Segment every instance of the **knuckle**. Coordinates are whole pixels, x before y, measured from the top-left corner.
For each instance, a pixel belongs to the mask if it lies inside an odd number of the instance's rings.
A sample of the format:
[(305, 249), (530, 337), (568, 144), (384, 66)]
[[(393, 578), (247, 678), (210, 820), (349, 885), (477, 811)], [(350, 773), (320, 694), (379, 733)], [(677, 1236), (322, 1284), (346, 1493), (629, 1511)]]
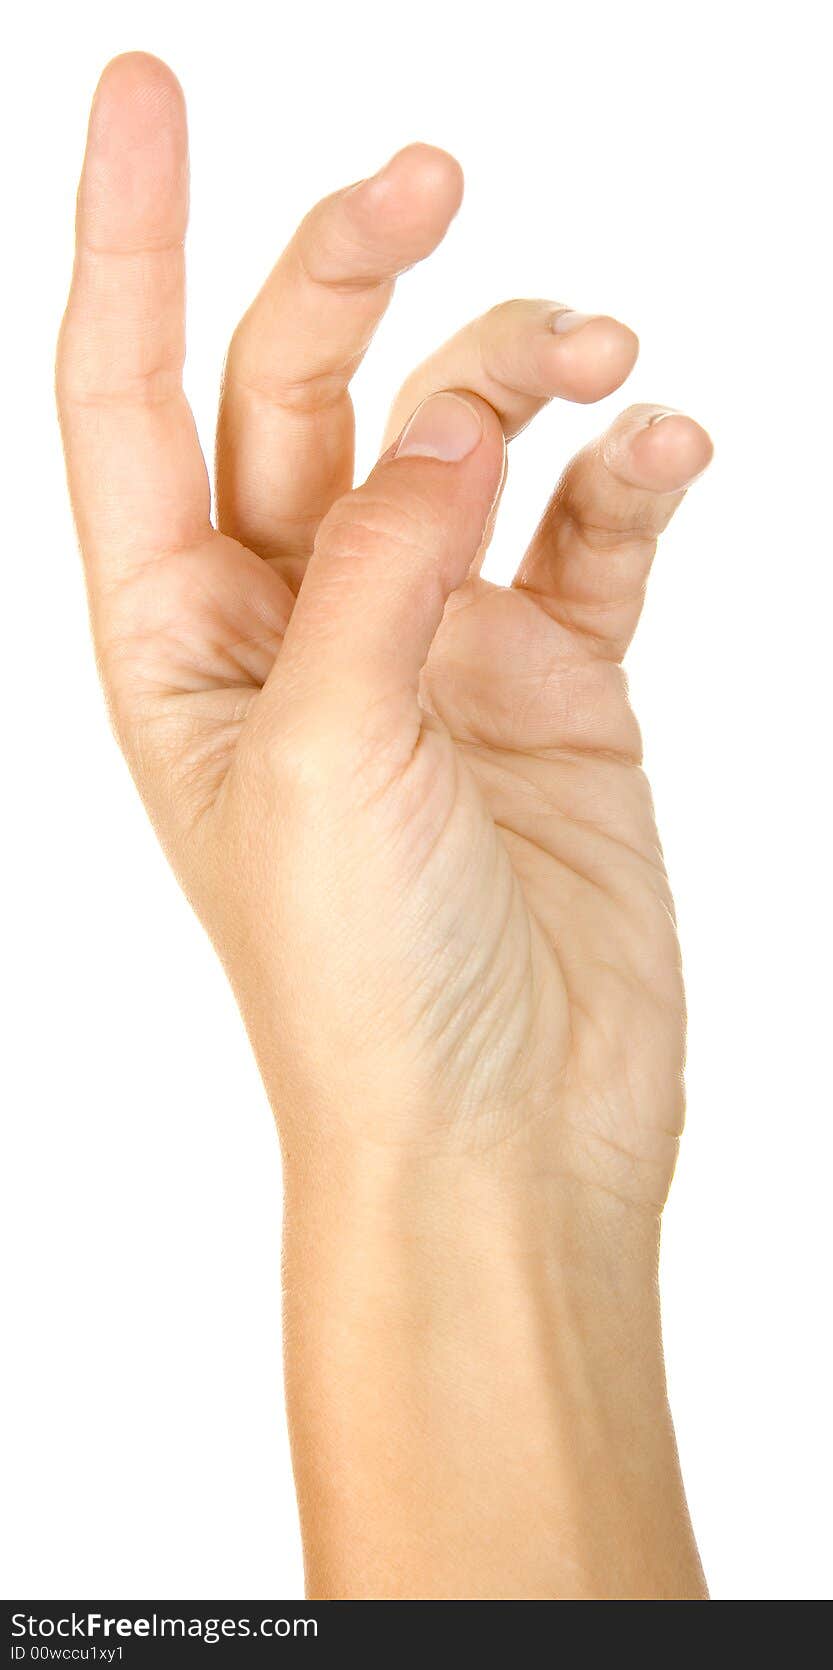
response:
[(316, 841), (324, 828), (331, 828), (337, 835), (345, 816), (353, 817), (380, 797), (397, 779), (411, 744), (396, 721), (391, 699), (386, 693), (377, 698), (352, 691), (348, 703), (349, 720), (333, 698), (324, 697), (311, 706), (282, 714), (280, 723), (257, 736), (250, 732), (242, 775), (245, 781), (259, 780), (263, 801), (276, 807), (279, 821), (298, 835), (299, 829)]
[(328, 562), (354, 564), (389, 556), (392, 551), (403, 553), (421, 553), (432, 539), (437, 523), (436, 511), (420, 499), (389, 494), (380, 489), (348, 496), (337, 502), (321, 523), (315, 548), (325, 556)]
[(333, 780), (334, 750), (332, 737), (325, 726), (307, 720), (303, 726), (284, 730), (275, 737), (271, 753), (271, 766), (276, 775), (283, 794), (291, 796), (294, 803), (318, 803)]
[(316, 816), (326, 797), (330, 797), (343, 779), (348, 780), (349, 766), (342, 729), (326, 711), (305, 710), (301, 714), (285, 715), (281, 723), (270, 727), (266, 736), (254, 737), (249, 764), (266, 777), (269, 800), (277, 792), (277, 803), (283, 814)]
[(228, 349), (223, 376), (223, 388), (226, 396), (236, 390), (246, 392), (293, 415), (315, 415), (328, 411), (347, 397), (347, 379), (343, 367), (332, 371), (298, 366), (293, 372), (284, 373), (272, 366), (263, 351), (263, 342), (268, 326), (261, 314), (257, 302), (234, 330)]

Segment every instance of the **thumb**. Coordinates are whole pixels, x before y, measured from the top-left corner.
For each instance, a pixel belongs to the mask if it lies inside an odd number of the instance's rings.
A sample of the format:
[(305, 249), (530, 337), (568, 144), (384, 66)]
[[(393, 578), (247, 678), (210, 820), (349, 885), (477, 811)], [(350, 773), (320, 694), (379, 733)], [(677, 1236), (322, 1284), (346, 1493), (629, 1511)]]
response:
[(338, 500), (322, 521), (278, 661), (263, 693), (265, 703), (284, 719), (300, 710), (333, 733), (384, 729), (390, 739), (401, 729), (404, 746), (411, 746), (420, 721), (418, 681), (450, 593), (463, 582), (477, 554), (502, 480), (505, 446), (501, 424), (491, 407), (474, 395), (442, 391), (422, 402), (397, 441), (383, 456), (363, 486)]

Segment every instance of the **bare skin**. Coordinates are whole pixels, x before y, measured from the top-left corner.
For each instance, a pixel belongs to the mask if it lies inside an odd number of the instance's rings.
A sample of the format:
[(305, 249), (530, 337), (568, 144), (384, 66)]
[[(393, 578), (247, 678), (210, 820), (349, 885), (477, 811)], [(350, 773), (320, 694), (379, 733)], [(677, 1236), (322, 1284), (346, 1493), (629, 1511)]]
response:
[(505, 474), (506, 444), (551, 397), (593, 402), (620, 386), (636, 361), (636, 337), (613, 318), (581, 318), (560, 302), (511, 301), (469, 325), (412, 375), (395, 401), (380, 463), (354, 492), (351, 380), (401, 272), (435, 248), (461, 200), (460, 168), (442, 151), (411, 145), (375, 177), (324, 200), (304, 222), (233, 337), (220, 404), (214, 527), (207, 474), (182, 388), (187, 171), (184, 109), (178, 83), (159, 61), (134, 53), (109, 65), (96, 94), (79, 200), (77, 261), (57, 359), (59, 406), (99, 661), (117, 733), (168, 856), (227, 967), (274, 1107), (286, 1165), (286, 1390), (311, 1595), (697, 1598), (705, 1593), (682, 1490), (664, 1384), (656, 1283), (658, 1231), (683, 1121), (684, 1004), (673, 908), (621, 663), (638, 619), (656, 540), (712, 450), (693, 420), (660, 407), (633, 407), (567, 467), (510, 589), (478, 577)]

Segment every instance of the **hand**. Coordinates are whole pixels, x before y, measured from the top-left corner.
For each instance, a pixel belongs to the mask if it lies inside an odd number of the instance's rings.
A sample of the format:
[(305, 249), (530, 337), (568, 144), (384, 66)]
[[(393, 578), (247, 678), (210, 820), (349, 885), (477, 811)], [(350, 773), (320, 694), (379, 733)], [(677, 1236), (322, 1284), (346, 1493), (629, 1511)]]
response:
[(633, 407), (566, 469), (510, 590), (478, 578), (504, 477), (506, 444), (552, 396), (588, 402), (612, 393), (633, 367), (637, 340), (623, 324), (538, 301), (507, 303), (468, 326), (413, 375), (395, 402), (380, 464), (352, 493), (353, 421), (348, 386), (401, 271), (433, 250), (460, 203), (460, 169), (444, 152), (411, 145), (377, 175), (322, 202), (305, 220), (231, 341), (217, 439), (217, 531), (210, 524), (208, 479), (182, 389), (186, 130), (178, 84), (157, 61), (133, 54), (110, 65), (96, 95), (79, 201), (77, 262), (57, 361), (59, 405), (100, 664), (118, 735), (168, 854), (228, 968), (275, 1107), (290, 1175), (322, 1179), (450, 1162), (499, 1175), (502, 1196), (528, 1202), (544, 1185), (584, 1234), (607, 1214), (654, 1226), (668, 1189), (681, 1126), (684, 1011), (673, 911), (621, 663), (638, 618), (656, 538), (712, 450), (692, 420), (656, 407)]
[(704, 433), (686, 417), (635, 407), (568, 467), (510, 590), (477, 577), (504, 471), (504, 445), (551, 395), (590, 401), (611, 393), (633, 366), (637, 341), (625, 326), (535, 302), (510, 302), (469, 326), (412, 377), (395, 404), (382, 460), (364, 487), (351, 495), (353, 422), (347, 384), (389, 299), (394, 275), (434, 247), (460, 202), (460, 170), (444, 153), (413, 145), (374, 177), (313, 209), (236, 333), (227, 362), (217, 453), (218, 528), (211, 529), (206, 473), (181, 387), (186, 158), (183, 106), (173, 78), (154, 61), (131, 56), (112, 65), (98, 91), (80, 200), (78, 261), (60, 349), (58, 384), (74, 502), (89, 575), (96, 641), (119, 735), (173, 862), (214, 937), (250, 1021), (281, 1116), (347, 1125), (358, 1140), (477, 1149), (524, 1138), (555, 1168), (642, 1205), (661, 1206), (671, 1174), (682, 1112), (683, 1003), (672, 907), (620, 662), (637, 620), (655, 539), (711, 451)]

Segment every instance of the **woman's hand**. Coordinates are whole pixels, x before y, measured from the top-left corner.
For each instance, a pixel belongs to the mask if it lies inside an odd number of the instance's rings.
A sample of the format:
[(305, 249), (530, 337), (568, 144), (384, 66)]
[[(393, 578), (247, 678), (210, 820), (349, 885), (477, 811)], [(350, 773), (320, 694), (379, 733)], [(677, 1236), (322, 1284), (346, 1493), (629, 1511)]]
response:
[[(231, 340), (217, 443), (217, 530), (211, 525), (208, 479), (182, 386), (187, 169), (184, 109), (175, 79), (157, 61), (133, 54), (110, 65), (96, 95), (79, 201), (77, 263), (58, 356), (59, 405), (100, 664), (119, 738), (169, 856), (228, 968), (275, 1108), (287, 1163), (288, 1271), (301, 1270), (297, 1330), (304, 1338), (288, 1369), (301, 1498), (319, 1501), (347, 1454), (358, 1475), (349, 1492), (378, 1523), (387, 1511), (365, 1438), (390, 1420), (375, 1395), (330, 1451), (340, 1389), (321, 1367), (355, 1346), (386, 1352), (372, 1328), (389, 1303), (400, 1322), (411, 1276), (393, 1279), (409, 1241), (425, 1302), (435, 1281), (455, 1316), (479, 1312), (469, 1280), (449, 1301), (459, 1265), (499, 1269), (507, 1316), (534, 1308), (529, 1288), (579, 1289), (597, 1317), (644, 1315), (653, 1346), (655, 1228), (672, 1173), (681, 1124), (684, 1009), (673, 910), (620, 661), (636, 625), (656, 539), (712, 449), (694, 421), (658, 407), (633, 407), (567, 467), (509, 590), (478, 578), (505, 473), (505, 445), (552, 396), (591, 402), (619, 387), (636, 359), (636, 338), (623, 324), (538, 301), (506, 303), (467, 327), (412, 376), (395, 403), (381, 461), (355, 492), (349, 381), (390, 298), (395, 275), (433, 250), (460, 203), (460, 169), (445, 153), (415, 144), (375, 176), (326, 200), (309, 214)], [(430, 1583), (412, 1550), (433, 1543), (416, 1504), (401, 1506), (415, 1466), (406, 1438), (396, 1502), (408, 1522), (399, 1591), (384, 1588), (371, 1548), (358, 1572), (344, 1564), (344, 1501), (313, 1518), (313, 1587), (323, 1592), (411, 1592)], [(537, 1321), (518, 1323), (519, 1396), (550, 1423)], [(431, 1592), (476, 1592), (456, 1556)], [(683, 1571), (694, 1561), (676, 1495), (671, 1510)], [(480, 1361), (481, 1342), (454, 1326), (447, 1348)], [(386, 1264), (383, 1301), (366, 1271), (368, 1245)], [(446, 1431), (473, 1442), (464, 1399)], [(665, 1405), (659, 1366), (649, 1411), (639, 1430)], [(396, 1419), (383, 1448), (395, 1473), (399, 1451)], [(581, 1553), (579, 1585), (597, 1582)]]

